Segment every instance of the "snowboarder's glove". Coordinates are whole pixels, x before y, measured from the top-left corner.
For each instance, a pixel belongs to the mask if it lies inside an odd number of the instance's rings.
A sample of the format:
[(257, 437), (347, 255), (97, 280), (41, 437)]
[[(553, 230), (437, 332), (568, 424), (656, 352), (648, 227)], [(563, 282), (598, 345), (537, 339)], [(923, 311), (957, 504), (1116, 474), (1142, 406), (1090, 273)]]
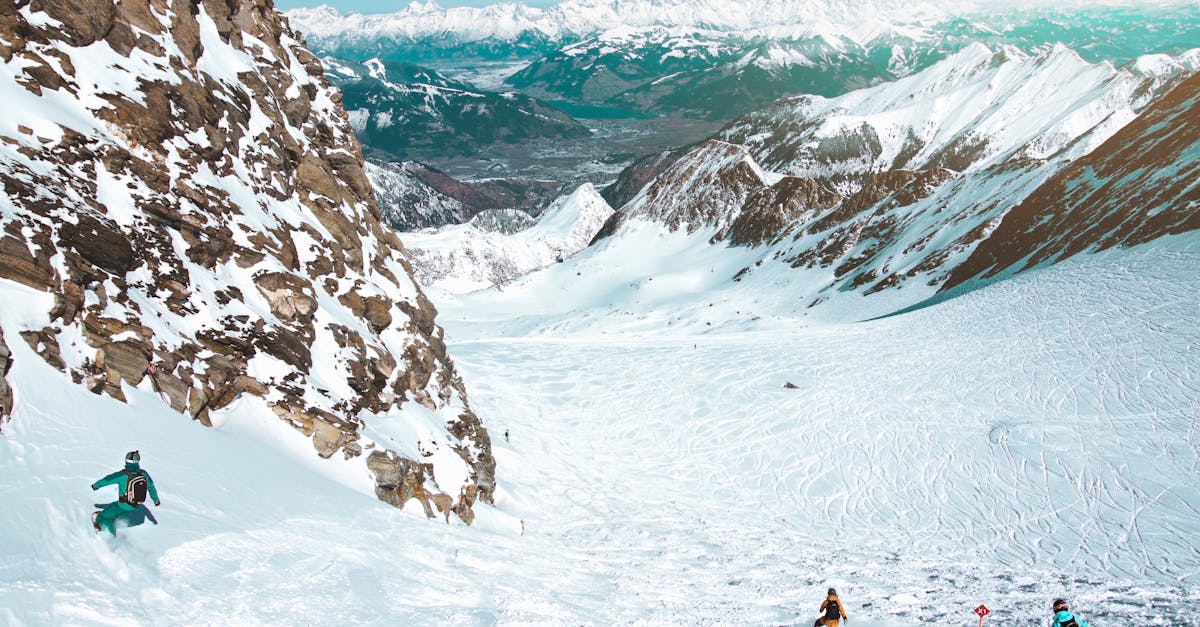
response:
[(161, 506), (161, 504), (160, 500), (155, 500), (154, 502), (155, 506)]

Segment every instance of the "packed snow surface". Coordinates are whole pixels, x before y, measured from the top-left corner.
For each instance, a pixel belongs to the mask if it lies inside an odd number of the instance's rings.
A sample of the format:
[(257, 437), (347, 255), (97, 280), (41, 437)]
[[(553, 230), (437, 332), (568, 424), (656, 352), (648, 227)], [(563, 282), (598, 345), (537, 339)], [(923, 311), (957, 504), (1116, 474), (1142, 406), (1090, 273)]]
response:
[[(494, 439), (499, 484), (495, 509), (481, 507), (474, 527), (424, 520), (416, 506), (401, 512), (375, 500), (359, 466), (312, 457), (303, 438), (250, 400), (225, 409), (218, 428), (207, 430), (167, 410), (150, 390), (129, 390), (131, 406), (90, 395), (41, 362), (13, 331), (26, 321), (15, 301), (47, 297), (7, 289), (0, 315), (16, 363), (8, 378), (18, 392), (15, 415), (0, 437), (0, 624), (811, 624), (826, 587), (838, 587), (854, 626), (975, 625), (971, 609), (984, 602), (992, 609), (989, 625), (1048, 624), (1050, 599), (1061, 596), (1094, 625), (1195, 625), (1200, 611), (1200, 358), (1200, 241), (1181, 236), (1135, 249), (1078, 257), (909, 314), (856, 323), (771, 325), (762, 329), (673, 335), (620, 333), (623, 322), (599, 308), (570, 334), (498, 334), (500, 314), (463, 307), (467, 301), (439, 302), (454, 358)], [(116, 539), (93, 534), (88, 521), (93, 502), (109, 501), (87, 487), (138, 448), (161, 493), (160, 525), (121, 530)]]

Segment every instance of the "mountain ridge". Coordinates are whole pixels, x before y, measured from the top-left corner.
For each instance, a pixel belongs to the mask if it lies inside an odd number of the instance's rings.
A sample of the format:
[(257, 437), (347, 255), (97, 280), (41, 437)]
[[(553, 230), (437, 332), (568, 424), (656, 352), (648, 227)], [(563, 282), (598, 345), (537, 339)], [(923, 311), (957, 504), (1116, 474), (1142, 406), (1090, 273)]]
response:
[(341, 456), (359, 466), (360, 489), (398, 507), (415, 498), (431, 518), (435, 510), (471, 522), (477, 501), (492, 502), (495, 466), (488, 432), (467, 402), (466, 390), (451, 361), (432, 304), (412, 278), (401, 242), (382, 222), (340, 95), (324, 79), (322, 66), (268, 1), (84, 0), (0, 7), (0, 93), (8, 107), (0, 125), (0, 278), (6, 290), (39, 292), (30, 303), (50, 303), (49, 310), (6, 321), (5, 343), (24, 342), (60, 374), (61, 382), (126, 402), (130, 390), (150, 391), (180, 416), (217, 429), (234, 404), (253, 404), (305, 437), (318, 457)]

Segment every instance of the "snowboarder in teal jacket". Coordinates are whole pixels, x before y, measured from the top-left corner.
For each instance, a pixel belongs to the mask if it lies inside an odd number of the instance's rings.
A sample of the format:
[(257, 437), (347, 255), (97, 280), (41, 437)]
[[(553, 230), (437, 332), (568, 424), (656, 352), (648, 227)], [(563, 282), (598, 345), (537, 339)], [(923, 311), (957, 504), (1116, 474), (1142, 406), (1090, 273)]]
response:
[(1054, 618), (1053, 627), (1088, 627), (1088, 623), (1083, 619), (1075, 617), (1069, 610), (1067, 602), (1062, 599), (1056, 599), (1051, 607), (1055, 613)]
[(115, 522), (121, 518), (131, 526), (142, 524), (147, 517), (157, 525), (157, 520), (143, 504), (148, 494), (157, 507), (161, 504), (156, 488), (149, 474), (140, 468), (140, 452), (133, 451), (126, 455), (124, 469), (113, 473), (96, 482), (91, 486), (93, 490), (110, 485), (117, 485), (119, 497), (117, 501), (106, 504), (96, 504), (103, 509), (93, 514), (93, 525), (96, 530), (106, 529), (115, 536)]

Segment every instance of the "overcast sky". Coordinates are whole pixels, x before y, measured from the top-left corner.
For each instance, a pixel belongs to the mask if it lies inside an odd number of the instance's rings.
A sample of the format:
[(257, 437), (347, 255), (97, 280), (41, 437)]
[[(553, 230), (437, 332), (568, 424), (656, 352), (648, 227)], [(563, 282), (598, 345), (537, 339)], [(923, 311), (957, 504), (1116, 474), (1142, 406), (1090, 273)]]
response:
[[(411, 0), (275, 0), (276, 7), (281, 10), (285, 10), (301, 7), (313, 7), (325, 4), (332, 6), (343, 13), (382, 13), (399, 11), (409, 4)], [(443, 7), (462, 6), (483, 6), (507, 0), (437, 0), (438, 4)], [(545, 6), (556, 4), (559, 0), (524, 0), (524, 4), (531, 6)]]

